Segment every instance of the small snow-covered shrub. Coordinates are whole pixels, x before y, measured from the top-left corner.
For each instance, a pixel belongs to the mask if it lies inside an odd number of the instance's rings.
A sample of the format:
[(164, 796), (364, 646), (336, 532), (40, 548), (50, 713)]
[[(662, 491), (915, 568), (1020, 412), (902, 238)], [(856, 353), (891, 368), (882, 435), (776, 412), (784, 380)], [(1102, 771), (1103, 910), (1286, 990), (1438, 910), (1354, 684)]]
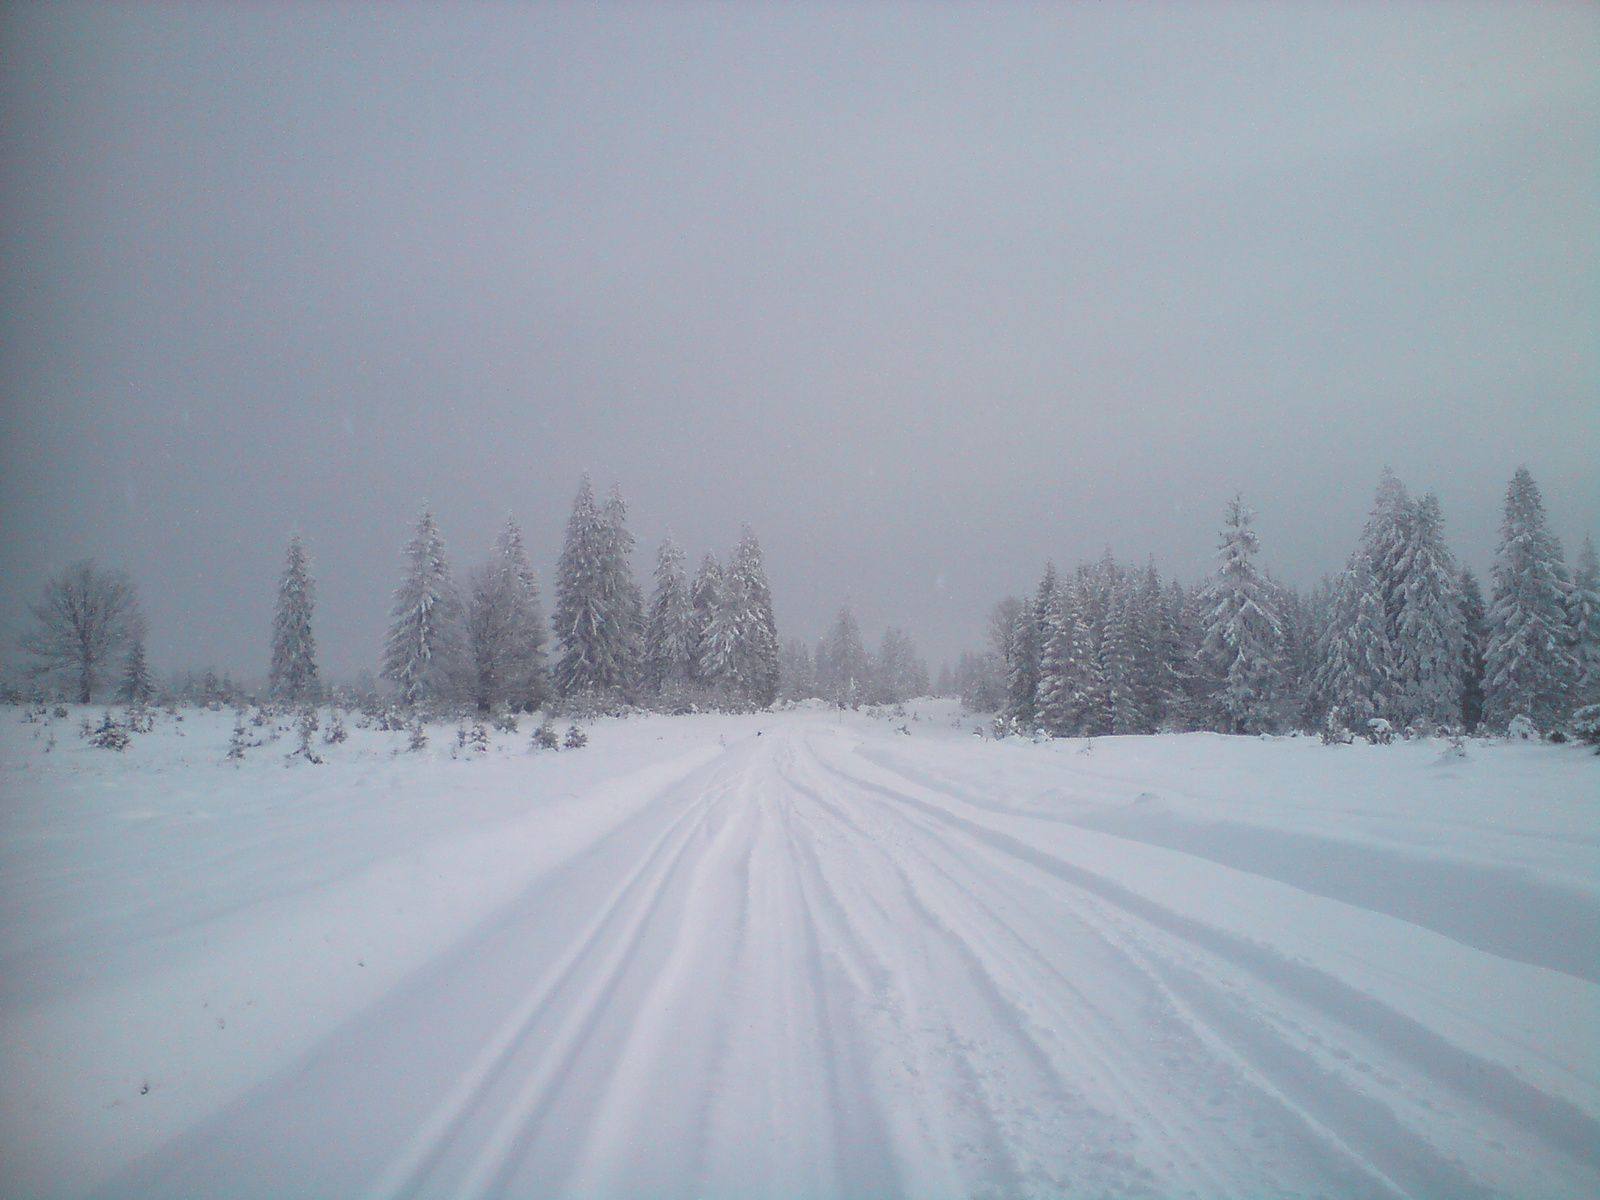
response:
[(342, 715), (338, 709), (331, 709), (329, 728), (323, 739), (326, 744), (339, 744), (345, 742), (348, 737), (348, 732)]
[(492, 724), (499, 732), (508, 733), (516, 733), (518, 729), (518, 720), (516, 714), (507, 709), (499, 709), (491, 717)]
[(237, 763), (243, 760), (246, 750), (250, 744), (246, 733), (243, 712), (236, 714), (236, 719), (226, 755), (227, 760)]
[(398, 732), (407, 729), (406, 715), (395, 706), (385, 706), (376, 714), (376, 728), (381, 731), (390, 732)]
[(319, 765), (324, 762), (312, 747), (312, 741), (319, 728), (319, 722), (316, 708), (308, 705), (302, 712), (297, 723), (298, 735), (298, 743), (295, 749), (285, 756), (286, 764), (301, 757), (310, 763)]
[(550, 718), (546, 717), (542, 724), (533, 732), (529, 748), (556, 750), (560, 748), (559, 736)]
[(1394, 730), (1392, 724), (1386, 719), (1379, 717), (1374, 717), (1367, 721), (1368, 730), (1367, 737), (1369, 742), (1376, 745), (1386, 745), (1391, 744), (1394, 738)]
[(572, 724), (566, 733), (563, 744), (565, 749), (578, 749), (587, 745), (587, 735), (576, 724)]
[(1321, 742), (1326, 745), (1347, 745), (1353, 742), (1354, 736), (1345, 723), (1341, 710), (1335, 705), (1327, 715), (1321, 734)]
[(117, 751), (125, 750), (131, 741), (131, 736), (127, 729), (116, 721), (108, 710), (104, 715), (99, 725), (88, 732), (87, 739), (94, 747)]
[(426, 748), (428, 740), (425, 730), (419, 719), (410, 726), (407, 750), (413, 752), (418, 752)]
[(1519, 714), (1510, 721), (1507, 728), (1507, 737), (1512, 740), (1523, 741), (1536, 741), (1540, 740), (1539, 730), (1528, 714)]
[(1572, 735), (1584, 743), (1600, 746), (1600, 703), (1579, 708), (1573, 713), (1569, 726)]

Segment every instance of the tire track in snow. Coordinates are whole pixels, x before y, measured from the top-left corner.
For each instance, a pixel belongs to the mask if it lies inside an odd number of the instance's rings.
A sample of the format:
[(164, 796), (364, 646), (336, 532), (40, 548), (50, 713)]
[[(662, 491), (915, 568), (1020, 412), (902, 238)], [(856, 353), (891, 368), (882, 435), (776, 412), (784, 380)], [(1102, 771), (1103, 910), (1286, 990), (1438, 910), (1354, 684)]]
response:
[(455, 1193), (463, 1198), (483, 1195), (505, 1167), (519, 1133), (534, 1117), (539, 1104), (573, 1054), (607, 986), (624, 967), (676, 864), (683, 858), (711, 800), (702, 795), (666, 828), (570, 943), (568, 949), (496, 1030), (447, 1094), (420, 1125), (406, 1148), (363, 1194), (363, 1200), (400, 1200), (419, 1186), (448, 1143), (459, 1137), (477, 1101), (490, 1089), (543, 1012), (562, 991), (573, 984), (585, 960), (610, 939), (595, 975), (583, 986), (581, 1003), (570, 1013), (541, 1056), (541, 1068), (528, 1077), (477, 1156), (472, 1172)]
[[(911, 794), (855, 775), (830, 762), (831, 768), (858, 787), (921, 813), (952, 832), (1091, 893), (1137, 919), (1232, 964), (1329, 1019), (1350, 1028), (1456, 1096), (1537, 1137), (1592, 1173), (1600, 1166), (1600, 1123), (1566, 1100), (1541, 1092), (1502, 1066), (1461, 1049), (1408, 1016), (1315, 967), (1289, 959), (1273, 949), (1173, 912), (1111, 880)], [(1314, 1113), (1376, 1157), (1381, 1172), (1386, 1162), (1420, 1194), (1468, 1194), (1475, 1185), (1461, 1176), (1459, 1168), (1422, 1144), (1393, 1145), (1383, 1127), (1395, 1122), (1361, 1103), (1365, 1098), (1351, 1088), (1307, 1091), (1293, 1084), (1307, 1072), (1333, 1079), (1285, 1043), (1285, 1053), (1271, 1052), (1251, 1016), (1226, 1017), (1219, 994), (1195, 990), (1199, 976), (1177, 964), (1164, 975), (1167, 984), (1189, 997), (1266, 1077), (1289, 1082), (1288, 1093), (1303, 1092)], [(938, 794), (924, 782), (906, 781), (913, 789)]]
[[(1022, 1053), (1049, 1075), (1041, 1107), (1059, 1106), (1078, 1118), (1072, 1181), (1049, 1177), (1049, 1163), (1059, 1158), (1061, 1130), (1050, 1137), (1010, 1121), (1011, 1131), (1024, 1139), (1017, 1150), (1033, 1169), (1020, 1171), (1036, 1183), (1043, 1172), (1050, 1187), (1069, 1186), (1074, 1191), (1147, 1187), (1152, 1176), (1136, 1160), (1132, 1132), (1116, 1137), (1105, 1121), (1083, 1123), (1095, 1113), (1069, 1081), (1088, 1076), (1115, 1082), (1111, 1111), (1136, 1116), (1145, 1158), (1156, 1148), (1186, 1161), (1184, 1168), (1167, 1162), (1165, 1188), (1179, 1185), (1208, 1194), (1229, 1194), (1247, 1178), (1254, 1187), (1268, 1174), (1259, 1160), (1260, 1142), (1242, 1148), (1219, 1144), (1213, 1127), (1202, 1136), (1182, 1131), (1183, 1111), (1172, 1111), (1172, 1097), (1157, 1098), (1152, 1080), (1133, 1082), (1143, 1064), (1129, 1059), (1132, 1031), (1104, 1021), (1097, 1032), (1085, 1027), (1081, 1008), (1059, 1001), (1049, 983), (1058, 984), (1064, 1000), (1082, 997), (1063, 970), (1058, 970), (1012, 923), (1024, 908), (1001, 910), (973, 889), (994, 882), (975, 873), (975, 865), (993, 856), (951, 847), (925, 820), (887, 808), (878, 814), (908, 826), (913, 836), (877, 836), (903, 850), (895, 864), (924, 921), (952, 945), (995, 1021)], [(1266, 1111), (1273, 1112), (1274, 1138), (1299, 1156), (1284, 1185), (1331, 1185), (1342, 1195), (1394, 1196), (1395, 1192), (1353, 1156), (1322, 1144), (1317, 1131), (1275, 1095), (1236, 1094), (1232, 1105), (1258, 1126)], [(1220, 1069), (1213, 1063), (1196, 1075), (1215, 1104)], [(1191, 1102), (1193, 1120), (1215, 1121), (1215, 1109)], [(930, 840), (945, 852), (943, 864), (927, 852)], [(1156, 981), (1147, 981), (1147, 998), (1167, 991)], [(1219, 1084), (1238, 1094), (1235, 1071)], [(854, 777), (842, 776), (848, 794), (859, 794)], [(1101, 1169), (1086, 1176), (1078, 1164), (1085, 1159)], [(1109, 953), (1126, 958), (1125, 950), (1101, 939)], [(1014, 1106), (1002, 1095), (995, 1097), (997, 1112)], [(968, 913), (981, 914), (981, 928), (972, 925)], [(1146, 974), (1139, 964), (1124, 962), (1124, 968)], [(1059, 909), (1064, 899), (1058, 893), (1048, 900)], [(998, 949), (1009, 944), (1023, 961)], [(1160, 1014), (1169, 1027), (1179, 1024), (1168, 1014)], [(975, 1063), (975, 1080), (981, 1080), (983, 1068)], [(1189, 1055), (1202, 1049), (1190, 1039)], [(1070, 905), (1063, 916), (1079, 917)], [(1000, 879), (1014, 883), (1016, 871)], [(1075, 1032), (1079, 1045), (1067, 1046)], [(1073, 966), (1092, 965), (1074, 958)]]

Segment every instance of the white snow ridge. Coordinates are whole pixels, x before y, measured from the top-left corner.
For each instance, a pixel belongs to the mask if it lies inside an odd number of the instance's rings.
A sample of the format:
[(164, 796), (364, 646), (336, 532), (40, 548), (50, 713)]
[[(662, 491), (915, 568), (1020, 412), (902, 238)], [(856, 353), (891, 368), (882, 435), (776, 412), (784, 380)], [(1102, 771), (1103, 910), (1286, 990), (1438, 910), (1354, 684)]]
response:
[(164, 715), (123, 754), (93, 748), (72, 733), (83, 709), (48, 733), (9, 714), (0, 731), (0, 1192), (13, 1197), (496, 1197), (1572, 1197), (1600, 1195), (1595, 760), (1576, 747), (1488, 743), (1445, 757), (1441, 741), (1364, 747), (1202, 734), (1032, 742), (978, 738), (952, 701), (919, 701), (891, 719), (811, 708), (778, 713), (595, 720), (582, 750), (529, 751), (527, 722), (479, 751), (441, 726), (413, 753), (406, 733), (357, 728), (317, 764), (287, 760), (293, 723), (264, 727), (241, 764), (226, 760), (232, 713)]

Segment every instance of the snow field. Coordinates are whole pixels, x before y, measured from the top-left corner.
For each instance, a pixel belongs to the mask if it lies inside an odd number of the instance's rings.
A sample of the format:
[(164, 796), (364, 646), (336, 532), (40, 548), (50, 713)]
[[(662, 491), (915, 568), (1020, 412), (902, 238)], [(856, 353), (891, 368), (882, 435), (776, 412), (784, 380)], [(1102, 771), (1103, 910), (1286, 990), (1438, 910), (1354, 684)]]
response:
[[(1599, 991), (1582, 935), (1498, 954), (1491, 915), (1510, 896), (1515, 927), (1595, 915), (1595, 762), (1575, 748), (1470, 743), (1466, 759), (1443, 757), (1444, 743), (1367, 747), (1195, 735), (1043, 743), (978, 739), (950, 703), (924, 701), (890, 720), (824, 711), (594, 722), (584, 751), (527, 754), (527, 729), (454, 762), (442, 727), (422, 754), (393, 754), (406, 736), (359, 729), (320, 766), (282, 764), (283, 741), (224, 764), (230, 714), (185, 714), (115, 756), (58, 731), (51, 753), (15, 718), (2, 724), (0, 1120), (7, 1189), (49, 1195), (580, 1196), (1591, 1195), (1600, 1183)], [(1414, 900), (1440, 878), (1461, 879), (1488, 898), (1456, 928)]]

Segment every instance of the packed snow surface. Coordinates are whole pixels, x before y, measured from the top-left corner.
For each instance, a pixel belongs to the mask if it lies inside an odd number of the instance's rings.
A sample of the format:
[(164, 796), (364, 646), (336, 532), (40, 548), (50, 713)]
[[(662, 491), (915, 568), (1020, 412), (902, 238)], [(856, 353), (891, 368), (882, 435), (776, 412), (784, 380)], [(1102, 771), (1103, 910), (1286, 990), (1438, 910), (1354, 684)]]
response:
[(921, 701), (899, 714), (822, 711), (596, 720), (584, 749), (530, 751), (528, 722), (477, 750), (442, 725), (414, 752), (405, 733), (357, 728), (315, 764), (295, 758), (292, 719), (251, 727), (243, 762), (227, 761), (232, 713), (164, 714), (123, 753), (90, 747), (76, 732), (84, 711), (30, 722), (9, 708), (0, 723), (0, 1191), (8, 1196), (417, 1197), (1593, 1196), (1600, 1193), (1600, 975), (1596, 808), (1600, 761), (1577, 747), (1424, 741), (1378, 747), (1194, 735), (1059, 741), (989, 740), (951, 702)]

